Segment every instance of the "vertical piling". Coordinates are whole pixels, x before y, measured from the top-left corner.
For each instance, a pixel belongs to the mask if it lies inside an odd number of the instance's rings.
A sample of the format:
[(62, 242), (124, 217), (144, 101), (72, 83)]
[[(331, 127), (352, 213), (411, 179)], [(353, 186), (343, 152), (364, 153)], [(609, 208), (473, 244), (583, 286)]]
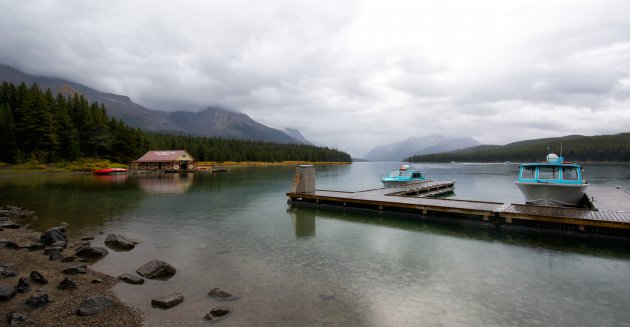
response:
[(295, 193), (311, 193), (315, 192), (315, 167), (312, 165), (297, 165), (296, 168), (296, 175), (299, 175), (297, 186), (295, 188)]

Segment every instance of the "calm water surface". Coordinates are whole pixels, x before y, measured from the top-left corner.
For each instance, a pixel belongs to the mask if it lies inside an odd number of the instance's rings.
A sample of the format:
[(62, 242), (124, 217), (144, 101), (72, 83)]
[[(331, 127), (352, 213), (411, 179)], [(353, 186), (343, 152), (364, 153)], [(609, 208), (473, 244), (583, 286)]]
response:
[[(308, 208), (287, 208), (286, 197), (294, 171), (294, 167), (253, 167), (235, 169), (221, 175), (97, 176), (80, 174), (62, 175), (0, 177), (0, 203), (17, 205), (38, 212), (33, 227), (40, 230), (68, 221), (71, 236), (97, 236), (92, 244), (102, 246), (105, 234), (118, 233), (142, 241), (133, 251), (113, 252), (93, 265), (94, 269), (116, 276), (126, 272), (130, 273), (152, 258), (165, 260), (177, 268), (177, 275), (165, 281), (147, 279), (143, 286), (119, 284), (115, 290), (123, 301), (142, 310), (150, 326), (194, 326), (208, 324), (202, 318), (213, 306), (224, 305), (233, 308), (233, 314), (219, 324), (225, 326), (516, 326), (528, 325), (555, 326), (630, 326), (630, 249), (625, 245), (568, 240), (563, 238), (512, 233), (431, 222), (416, 221), (393, 215), (331, 211)], [(435, 180), (456, 180), (456, 198), (513, 202), (523, 202), (522, 197), (513, 183), (518, 166), (501, 164), (422, 164), (422, 171)], [(380, 187), (379, 176), (396, 167), (398, 163), (356, 163), (352, 165), (317, 166), (317, 189), (353, 190)], [(619, 185), (630, 190), (630, 165), (586, 165), (585, 174), (592, 184)], [(169, 310), (151, 309), (150, 298), (179, 291), (185, 295), (185, 302)], [(218, 302), (205, 295), (213, 287), (220, 287), (242, 296), (238, 301)]]

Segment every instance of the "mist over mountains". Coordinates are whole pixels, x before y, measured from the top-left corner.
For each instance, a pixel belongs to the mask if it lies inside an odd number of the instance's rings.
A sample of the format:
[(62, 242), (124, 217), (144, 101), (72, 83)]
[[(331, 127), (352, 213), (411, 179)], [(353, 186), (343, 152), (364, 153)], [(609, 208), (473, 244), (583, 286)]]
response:
[(469, 137), (457, 138), (452, 138), (437, 134), (433, 134), (428, 136), (418, 137), (409, 137), (408, 139), (384, 145), (378, 145), (367, 153), (363, 158), (370, 161), (400, 161), (409, 156), (445, 152), (480, 145), (480, 143), (474, 139)]
[(0, 80), (16, 84), (25, 83), (30, 86), (34, 83), (38, 84), (42, 90), (49, 89), (54, 93), (61, 93), (67, 96), (75, 94), (83, 95), (88, 101), (104, 104), (110, 116), (118, 118), (130, 126), (139, 128), (148, 131), (216, 137), (284, 143), (296, 143), (311, 144), (299, 131), (294, 129), (280, 130), (272, 128), (257, 122), (244, 113), (238, 113), (215, 106), (211, 106), (204, 110), (197, 112), (181, 111), (167, 112), (149, 109), (133, 102), (126, 96), (101, 92), (81, 84), (59, 78), (30, 75), (12, 67), (0, 64)]

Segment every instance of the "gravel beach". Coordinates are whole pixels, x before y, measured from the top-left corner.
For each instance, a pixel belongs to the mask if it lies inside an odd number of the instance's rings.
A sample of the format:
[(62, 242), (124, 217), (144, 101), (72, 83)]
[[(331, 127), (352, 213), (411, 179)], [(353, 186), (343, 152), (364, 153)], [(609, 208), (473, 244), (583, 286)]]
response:
[[(30, 321), (20, 323), (19, 326), (124, 326), (129, 327), (144, 326), (140, 312), (123, 304), (110, 289), (119, 282), (116, 278), (90, 270), (89, 265), (85, 274), (69, 275), (61, 272), (65, 269), (85, 263), (82, 262), (69, 262), (53, 261), (41, 250), (29, 251), (28, 246), (35, 243), (39, 240), (41, 233), (21, 227), (16, 229), (0, 228), (0, 271), (2, 275), (0, 279), (0, 287), (16, 287), (21, 277), (28, 279), (29, 286), (24, 293), (17, 293), (10, 299), (0, 302), (0, 326), (9, 326), (10, 317), (16, 312), (29, 318)], [(78, 316), (77, 311), (82, 302), (91, 296), (104, 296), (113, 300), (113, 305), (99, 313), (87, 316)], [(31, 309), (25, 304), (31, 297), (40, 294), (47, 294), (50, 301), (44, 308)], [(48, 280), (48, 284), (42, 285), (37, 283), (30, 277), (31, 271), (37, 271)], [(59, 289), (58, 286), (66, 277), (77, 284), (75, 289)], [(62, 251), (63, 257), (68, 257), (74, 254), (73, 244), (80, 242), (79, 240), (68, 240), (69, 247)], [(12, 246), (7, 246), (7, 240), (20, 246), (19, 250)]]

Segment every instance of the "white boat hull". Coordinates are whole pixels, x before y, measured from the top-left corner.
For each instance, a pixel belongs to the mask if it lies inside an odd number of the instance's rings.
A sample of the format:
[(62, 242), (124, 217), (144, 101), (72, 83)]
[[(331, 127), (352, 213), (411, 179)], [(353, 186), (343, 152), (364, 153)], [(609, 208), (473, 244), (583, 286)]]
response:
[(526, 199), (526, 203), (545, 206), (577, 206), (584, 195), (588, 184), (579, 184), (575, 185), (565, 184), (539, 183), (535, 183), (515, 182), (515, 183)]

